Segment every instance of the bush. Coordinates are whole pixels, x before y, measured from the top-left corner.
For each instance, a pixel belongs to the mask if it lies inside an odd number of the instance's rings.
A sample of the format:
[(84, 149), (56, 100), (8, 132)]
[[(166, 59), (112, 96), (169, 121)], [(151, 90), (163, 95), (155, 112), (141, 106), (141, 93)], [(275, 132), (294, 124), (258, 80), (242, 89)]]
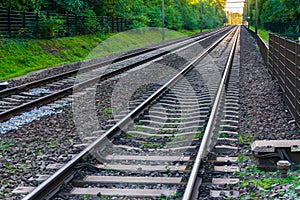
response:
[(38, 32), (41, 38), (48, 39), (53, 38), (59, 35), (64, 30), (63, 25), (65, 21), (61, 19), (60, 20), (58, 15), (50, 15), (40, 14), (39, 17), (39, 28)]
[(84, 9), (82, 13), (80, 15), (84, 17), (84, 20), (82, 24), (82, 29), (85, 35), (86, 34), (93, 33), (93, 34), (97, 33), (100, 29), (100, 24), (98, 20), (98, 18), (93, 10), (89, 9)]

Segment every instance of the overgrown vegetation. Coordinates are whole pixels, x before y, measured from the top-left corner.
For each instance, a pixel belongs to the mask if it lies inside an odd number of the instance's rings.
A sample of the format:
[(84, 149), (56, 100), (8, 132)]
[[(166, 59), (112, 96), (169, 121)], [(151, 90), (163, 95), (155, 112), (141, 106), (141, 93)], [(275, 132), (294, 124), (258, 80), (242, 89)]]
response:
[(240, 145), (252, 146), (251, 145), (253, 141), (254, 137), (254, 135), (250, 133), (245, 132), (247, 133), (243, 133), (239, 134), (238, 139), (239, 146)]
[[(39, 26), (44, 28), (39, 31), (37, 38), (47, 38), (50, 40), (7, 40), (0, 37), (0, 80), (4, 80), (31, 72), (36, 70), (68, 63), (110, 54), (127, 50), (152, 43), (161, 41), (161, 32), (157, 31), (139, 31), (128, 34), (120, 35), (118, 40), (110, 40), (110, 45), (108, 50), (95, 51), (94, 48), (102, 41), (113, 35), (111, 34), (103, 35), (108, 30), (99, 30), (99, 21), (95, 20), (97, 16), (102, 16), (121, 17), (125, 19), (132, 20), (132, 28), (147, 27), (161, 27), (162, 23), (161, 16), (162, 18), (161, 0), (155, 0), (151, 1), (141, 0), (134, 1), (128, 0), (105, 0), (101, 1), (89, 0), (29, 0), (27, 1), (12, 0), (8, 1), (0, 1), (0, 6), (14, 10), (23, 11), (28, 11), (34, 13), (39, 13)], [(174, 30), (184, 30), (188, 34), (199, 32), (200, 16), (200, 6), (199, 1), (183, 0), (165, 0), (165, 27)], [(223, 9), (225, 4), (225, 0), (208, 0), (202, 1), (203, 11), (203, 29), (222, 26), (226, 19)], [(94, 35), (57, 39), (53, 39), (59, 35), (64, 35), (65, 29), (63, 24), (67, 21), (61, 19), (59, 14), (56, 15), (52, 13), (79, 15), (86, 18), (80, 30), (84, 30), (82, 34), (93, 33)], [(176, 32), (167, 31), (166, 39), (171, 39), (183, 36)], [(29, 35), (34, 33), (26, 32), (27, 30), (22, 28), (19, 35)]]
[[(258, 28), (258, 34), (264, 41), (268, 43), (269, 41), (269, 35), (270, 31), (265, 30), (262, 28)], [(254, 31), (255, 31), (255, 27), (254, 26), (250, 26), (250, 29)]]
[(240, 189), (244, 188), (248, 188), (247, 191), (247, 195), (241, 195), (240, 198), (241, 199), (257, 198), (262, 195), (269, 199), (278, 198), (282, 197), (288, 193), (291, 199), (297, 198), (298, 192), (294, 188), (299, 187), (300, 183), (300, 179), (298, 175), (296, 175), (300, 172), (298, 168), (298, 172), (296, 174), (289, 172), (287, 177), (283, 178), (279, 178), (279, 171), (273, 172), (263, 172), (256, 168), (256, 166), (250, 165), (245, 168), (243, 172), (238, 172), (238, 176), (245, 179), (238, 184)]
[[(128, 50), (138, 47), (154, 43), (161, 41), (161, 33), (159, 29), (145, 29), (148, 31), (132, 31), (115, 34), (101, 34), (62, 38), (55, 38), (48, 40), (10, 40), (0, 39), (0, 80), (4, 80), (25, 74), (32, 71), (64, 64), (111, 54)], [(166, 32), (166, 38), (167, 40), (185, 36), (179, 32), (170, 30)]]
[[(39, 12), (43, 11), (55, 13), (80, 15), (85, 17), (106, 16), (121, 17), (129, 20), (133, 20), (132, 28), (147, 27), (160, 27), (162, 23), (161, 16), (162, 18), (161, 0), (134, 0), (104, 0), (100, 1), (92, 0), (32, 0), (25, 1), (11, 0), (9, 1), (0, 1), (0, 6), (1, 6), (17, 10)], [(200, 6), (199, 1), (183, 0), (164, 0), (165, 4), (165, 22), (166, 28), (177, 30), (182, 29), (192, 30), (199, 29), (200, 13)], [(214, 28), (223, 24), (226, 20), (225, 14), (223, 10), (225, 4), (225, 0), (202, 0), (203, 12), (203, 28)], [(59, 27), (55, 26), (60, 24), (59, 18), (52, 17), (51, 21), (43, 20), (46, 24), (57, 30)], [(98, 25), (97, 21), (91, 19), (84, 25), (86, 29), (95, 29)], [(55, 33), (52, 29), (52, 34), (56, 34)]]
[[(274, 23), (275, 28), (271, 28), (275, 30), (279, 30), (286, 29), (284, 33), (295, 33), (300, 31), (299, 29), (300, 27), (296, 25), (298, 20), (299, 25), (300, 15), (300, 1), (296, 0), (258, 0), (259, 26), (261, 28), (268, 28), (264, 27), (265, 23)], [(255, 0), (249, 0), (250, 6), (250, 11), (247, 11), (247, 9), (245, 6), (245, 20), (250, 13), (250, 24), (253, 25), (255, 24)], [(279, 23), (293, 23), (294, 21), (294, 25), (283, 27), (284, 24)], [(270, 28), (272, 27), (267, 27)]]

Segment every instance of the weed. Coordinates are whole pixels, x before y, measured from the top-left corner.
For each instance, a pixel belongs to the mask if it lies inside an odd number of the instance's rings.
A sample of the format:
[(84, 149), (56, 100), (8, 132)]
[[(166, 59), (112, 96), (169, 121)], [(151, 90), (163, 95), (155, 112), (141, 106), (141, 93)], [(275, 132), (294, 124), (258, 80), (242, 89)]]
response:
[(9, 149), (7, 148), (11, 146), (11, 143), (4, 142), (4, 144), (3, 142), (0, 146), (0, 150), (4, 150), (4, 151)]
[(109, 108), (105, 110), (104, 111), (101, 116), (104, 118), (108, 118), (113, 112), (113, 109), (111, 108)]
[(219, 132), (219, 137), (224, 138), (228, 138), (229, 137), (227, 133), (221, 132)]
[(248, 159), (248, 157), (242, 154), (239, 154), (237, 160), (237, 162), (242, 163), (247, 159)]
[(245, 56), (249, 56), (250, 54), (247, 50), (244, 54)]
[[(132, 32), (127, 32), (115, 34), (107, 33), (109, 34), (101, 34), (72, 37), (61, 38), (46, 40), (27, 40), (23, 41), (15, 40), (10, 40), (6, 43), (1, 35), (0, 38), (0, 45), (1, 43), (0, 53), (1, 57), (0, 62), (0, 80), (4, 80), (25, 74), (29, 72), (45, 68), (51, 67), (83, 60), (90, 59), (115, 53), (121, 52), (160, 41), (161, 39), (161, 35), (159, 31), (153, 31), (145, 31), (142, 35)], [(182, 37), (182, 34), (174, 31), (168, 31), (171, 32), (166, 35), (166, 39), (172, 39)], [(152, 38), (146, 41), (145, 38)]]
[(140, 121), (136, 121), (135, 124), (138, 125), (142, 125), (144, 123)]
[(242, 133), (244, 134), (240, 134), (238, 137), (238, 141), (239, 145), (248, 145), (250, 146), (253, 141), (254, 137), (254, 135), (249, 133)]
[(150, 142), (142, 142), (142, 145), (145, 147), (157, 148), (161, 146), (161, 144), (157, 144)]
[(196, 139), (202, 138), (204, 134), (203, 132), (199, 132), (199, 133), (193, 135), (193, 138)]
[(111, 168), (107, 168), (106, 170), (108, 174), (110, 174), (112, 170)]
[(55, 141), (51, 141), (49, 145), (49, 147), (55, 147), (56, 146), (56, 142)]
[(82, 197), (83, 200), (86, 199), (90, 198), (91, 196), (91, 194), (84, 194)]
[(170, 196), (170, 198), (174, 198), (173, 199), (181, 197), (179, 196), (181, 195), (177, 192), (173, 193), (171, 193)]
[(134, 126), (134, 130), (137, 131), (142, 131), (143, 129), (143, 128), (136, 126)]
[(169, 166), (165, 166), (165, 171), (167, 174), (171, 173), (171, 170)]
[(257, 44), (256, 46), (256, 50), (259, 51), (260, 51), (260, 48)]
[(126, 138), (129, 138), (134, 137), (133, 134), (126, 132), (124, 134)]
[(13, 172), (17, 172), (17, 169), (12, 165), (6, 164), (5, 168), (6, 166), (6, 170), (7, 169)]

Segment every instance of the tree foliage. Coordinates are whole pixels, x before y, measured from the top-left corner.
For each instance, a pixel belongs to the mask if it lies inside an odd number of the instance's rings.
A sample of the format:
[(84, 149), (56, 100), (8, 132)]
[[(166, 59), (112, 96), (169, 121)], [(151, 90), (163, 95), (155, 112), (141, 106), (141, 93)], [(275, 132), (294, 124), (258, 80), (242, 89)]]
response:
[[(162, 20), (162, 0), (150, 0), (152, 1), (140, 0), (135, 1), (127, 0), (116, 0), (114, 5), (110, 12), (105, 14), (110, 14), (116, 16), (121, 16), (125, 18), (132, 18), (136, 20), (140, 25), (153, 26), (161, 26)], [(177, 30), (183, 28), (191, 30), (194, 29), (199, 29), (200, 15), (200, 4), (195, 1), (192, 3), (189, 2), (192, 0), (164, 0), (165, 10), (164, 8), (165, 16), (165, 24), (167, 28), (173, 29)], [(222, 25), (225, 18), (225, 14), (223, 11), (222, 3), (217, 0), (208, 0), (203, 2), (203, 28), (211, 28), (216, 27)], [(111, 1), (108, 5), (112, 5)], [(212, 12), (214, 14), (212, 17)]]
[[(259, 23), (262, 25), (265, 22), (291, 22), (295, 21), (300, 20), (300, 1), (298, 0), (258, 0), (259, 19)], [(250, 0), (251, 10), (250, 12), (251, 16), (251, 21), (254, 22), (255, 16), (255, 0)]]
[[(102, 0), (0, 0), (0, 6), (10, 7), (10, 9), (32, 11), (44, 11), (60, 13), (67, 13), (91, 15), (92, 16), (99, 15), (97, 16), (106, 15), (116, 17), (122, 17), (126, 19), (133, 19), (133, 27), (150, 26), (161, 26), (162, 20), (162, 0)], [(200, 4), (199, 0), (164, 0), (165, 4), (165, 23), (166, 27), (175, 30), (184, 28), (187, 29), (199, 29), (200, 15)], [(223, 11), (225, 0), (202, 0), (203, 12), (203, 28), (211, 28), (219, 26), (223, 24), (225, 18), (225, 14)], [(91, 21), (89, 23), (89, 28), (92, 28), (98, 24)]]

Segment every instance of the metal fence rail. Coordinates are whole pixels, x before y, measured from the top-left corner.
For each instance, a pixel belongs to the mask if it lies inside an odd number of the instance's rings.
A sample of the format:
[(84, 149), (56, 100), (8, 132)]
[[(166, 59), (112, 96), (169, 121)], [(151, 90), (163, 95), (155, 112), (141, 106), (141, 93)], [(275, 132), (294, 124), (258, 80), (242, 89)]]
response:
[(299, 43), (294, 42), (271, 33), (269, 35), (269, 61), (268, 66), (272, 75), (277, 79), (284, 94), (284, 98), (287, 105), (291, 113), (295, 119), (298, 125), (300, 125), (300, 47)]
[(71, 14), (65, 14), (51, 13), (42, 11), (38, 12), (32, 12), (18, 11), (7, 9), (9, 8), (0, 7), (0, 36), (3, 38), (50, 38), (57, 37), (74, 36), (99, 32), (119, 32), (127, 30), (132, 24), (133, 20), (128, 20), (118, 17), (99, 16), (95, 17), (90, 16), (90, 17)]

